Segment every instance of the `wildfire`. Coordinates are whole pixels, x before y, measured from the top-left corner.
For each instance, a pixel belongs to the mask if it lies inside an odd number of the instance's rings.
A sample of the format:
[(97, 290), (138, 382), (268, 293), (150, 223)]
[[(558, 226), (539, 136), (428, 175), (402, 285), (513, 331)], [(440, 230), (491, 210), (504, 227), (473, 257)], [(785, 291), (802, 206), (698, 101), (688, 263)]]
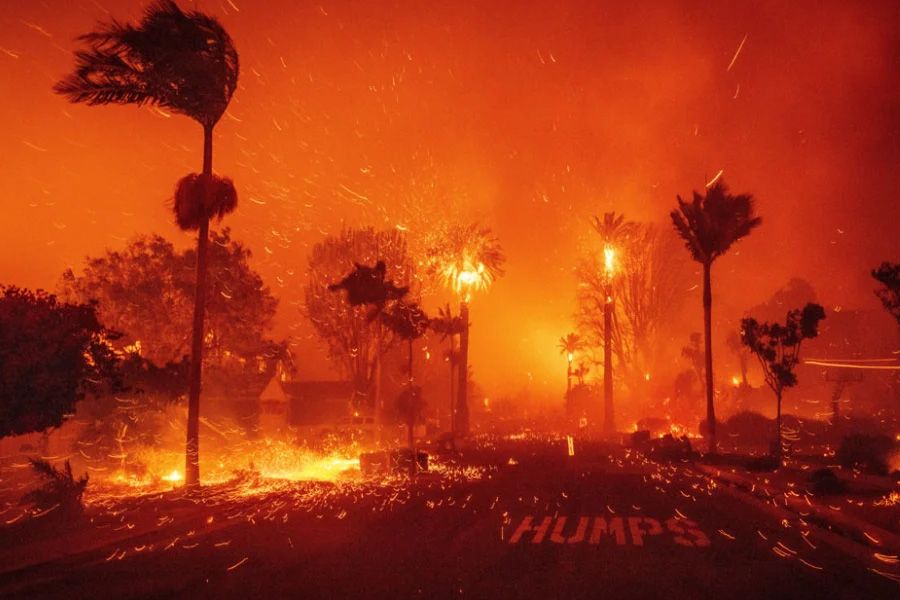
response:
[(472, 291), (484, 291), (491, 285), (493, 278), (483, 262), (473, 261), (469, 256), (464, 256), (461, 262), (454, 261), (447, 264), (444, 268), (442, 274), (447, 286), (451, 288), (457, 294), (469, 299)]
[[(209, 449), (201, 454), (201, 471), (204, 484), (220, 484), (242, 477), (253, 477), (274, 481), (337, 481), (354, 477), (359, 474), (359, 448), (352, 445), (327, 451), (317, 451), (279, 440), (266, 439), (244, 442), (227, 447)], [(140, 448), (134, 450), (123, 456), (119, 468), (99, 480), (113, 491), (117, 488), (140, 489), (147, 492), (161, 491), (182, 485), (185, 480), (181, 466), (184, 460), (183, 452), (175, 449)]]
[(606, 245), (603, 250), (604, 256), (604, 269), (606, 274), (610, 275), (614, 272), (615, 268), (615, 249), (610, 245)]

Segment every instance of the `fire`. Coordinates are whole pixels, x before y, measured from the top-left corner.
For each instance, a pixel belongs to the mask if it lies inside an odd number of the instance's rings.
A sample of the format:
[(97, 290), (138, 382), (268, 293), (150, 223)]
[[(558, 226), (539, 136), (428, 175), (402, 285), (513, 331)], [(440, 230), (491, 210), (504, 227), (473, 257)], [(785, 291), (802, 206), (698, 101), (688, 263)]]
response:
[(615, 249), (610, 245), (606, 245), (603, 250), (604, 256), (604, 267), (606, 275), (611, 275), (615, 269)]
[[(359, 475), (359, 448), (353, 445), (329, 450), (316, 451), (281, 440), (264, 439), (241, 442), (221, 448), (211, 448), (201, 451), (201, 474), (203, 484), (220, 484), (242, 477), (252, 477), (273, 481), (338, 481)], [(147, 492), (167, 490), (184, 483), (183, 466), (184, 456), (182, 449), (136, 448), (124, 455), (119, 467), (109, 475), (98, 479), (114, 488), (137, 488)]]
[(177, 483), (183, 480), (183, 476), (181, 472), (177, 470), (172, 470), (169, 474), (162, 477), (161, 480), (168, 481), (173, 483)]
[(473, 260), (468, 256), (464, 256), (462, 261), (453, 261), (447, 264), (442, 271), (442, 275), (447, 285), (457, 294), (463, 296), (467, 301), (470, 297), (472, 291), (482, 291), (488, 289), (493, 281), (493, 277), (483, 262)]
[(734, 387), (739, 387), (741, 382), (741, 380), (739, 376), (735, 375), (731, 377), (731, 382)]

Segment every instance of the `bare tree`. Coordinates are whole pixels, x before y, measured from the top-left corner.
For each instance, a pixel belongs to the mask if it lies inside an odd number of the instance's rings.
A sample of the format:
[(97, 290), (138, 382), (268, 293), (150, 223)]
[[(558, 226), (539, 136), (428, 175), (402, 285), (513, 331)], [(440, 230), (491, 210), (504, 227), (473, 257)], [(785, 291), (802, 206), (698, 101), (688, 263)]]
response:
[(377, 231), (373, 228), (343, 229), (339, 234), (330, 236), (313, 247), (309, 260), (308, 279), (305, 291), (305, 313), (312, 323), (319, 338), (325, 345), (330, 358), (339, 368), (342, 374), (353, 382), (357, 396), (354, 402), (380, 410), (380, 359), (394, 344), (394, 335), (382, 327), (380, 319), (373, 318), (371, 307), (364, 304), (354, 305), (328, 288), (340, 281), (359, 264), (366, 265), (384, 262), (386, 279), (407, 287), (415, 282), (414, 267), (407, 254), (406, 236), (396, 229)]

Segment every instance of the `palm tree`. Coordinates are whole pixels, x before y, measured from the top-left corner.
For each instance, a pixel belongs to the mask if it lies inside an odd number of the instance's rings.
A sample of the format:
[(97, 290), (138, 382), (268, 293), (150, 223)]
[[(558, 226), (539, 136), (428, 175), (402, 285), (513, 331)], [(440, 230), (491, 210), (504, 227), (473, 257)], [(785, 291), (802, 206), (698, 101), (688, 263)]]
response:
[(574, 359), (574, 355), (579, 351), (583, 349), (584, 345), (582, 338), (576, 333), (570, 333), (560, 338), (558, 345), (561, 354), (567, 357), (567, 396), (571, 391), (571, 382), (573, 374), (572, 363)]
[(593, 224), (603, 243), (605, 288), (604, 317), (604, 432), (612, 434), (615, 430), (613, 395), (612, 350), (612, 335), (614, 307), (612, 282), (615, 270), (615, 255), (624, 249), (637, 232), (637, 227), (635, 223), (625, 220), (623, 215), (609, 212), (604, 214), (602, 219), (595, 216)]
[(429, 326), (435, 332), (441, 334), (441, 340), (449, 339), (449, 347), (444, 354), (444, 358), (448, 362), (450, 379), (449, 383), (450, 401), (449, 413), (450, 419), (450, 434), (455, 436), (455, 412), (454, 377), (455, 369), (459, 361), (459, 353), (455, 347), (454, 336), (461, 334), (463, 327), (462, 318), (453, 315), (449, 303), (443, 307), (438, 309), (438, 316), (430, 320)]
[(712, 263), (719, 257), (726, 253), (734, 243), (750, 234), (761, 222), (754, 209), (754, 200), (750, 194), (731, 195), (724, 181), (719, 180), (702, 195), (694, 191), (692, 203), (677, 197), (679, 208), (670, 213), (675, 228), (683, 240), (692, 258), (703, 266), (703, 291), (706, 393), (707, 399), (707, 425), (709, 437), (709, 453), (716, 453), (716, 427), (714, 401), (711, 336), (711, 310), (712, 300), (710, 275)]
[(79, 38), (88, 48), (76, 51), (76, 70), (54, 86), (54, 91), (66, 97), (71, 102), (92, 105), (122, 104), (153, 105), (187, 116), (199, 123), (203, 130), (203, 154), (202, 173), (188, 175), (178, 183), (175, 194), (175, 214), (178, 225), (184, 230), (198, 230), (196, 284), (191, 356), (190, 388), (188, 410), (185, 480), (188, 486), (199, 486), (199, 408), (202, 362), (209, 220), (214, 216), (220, 218), (236, 208), (237, 196), (231, 180), (214, 176), (212, 172), (212, 130), (224, 113), (236, 88), (239, 70), (238, 54), (229, 35), (216, 19), (196, 11), (183, 11), (171, 0), (159, 0), (150, 6), (138, 26), (112, 21)]
[(502, 275), (505, 258), (499, 241), (488, 228), (471, 223), (466, 225), (454, 225), (439, 233), (437, 243), (428, 250), (428, 270), (439, 277), (446, 287), (458, 295), (460, 300), (459, 317), (462, 323), (460, 334), (457, 401), (455, 431), (461, 435), (467, 435), (469, 427), (469, 414), (467, 402), (468, 376), (469, 302), (473, 291), (487, 290), (496, 278)]

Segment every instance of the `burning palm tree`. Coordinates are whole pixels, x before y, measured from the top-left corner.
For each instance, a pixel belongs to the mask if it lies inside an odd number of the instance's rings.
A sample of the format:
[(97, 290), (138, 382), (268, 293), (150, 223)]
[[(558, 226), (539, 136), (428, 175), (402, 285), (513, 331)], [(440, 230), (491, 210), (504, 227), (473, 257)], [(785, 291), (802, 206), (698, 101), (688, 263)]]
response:
[(710, 276), (712, 263), (719, 257), (727, 252), (734, 243), (750, 234), (761, 223), (761, 219), (755, 214), (753, 197), (749, 194), (731, 195), (724, 181), (720, 180), (708, 188), (704, 196), (694, 191), (692, 202), (687, 202), (678, 196), (678, 209), (671, 212), (674, 227), (682, 238), (692, 258), (703, 266), (703, 291), (706, 393), (707, 399), (707, 423), (709, 438), (709, 453), (716, 453), (716, 430), (713, 381), (711, 337), (711, 308), (712, 300)]
[(430, 320), (430, 327), (435, 332), (441, 334), (442, 340), (449, 339), (449, 347), (445, 352), (444, 356), (449, 366), (450, 382), (449, 380), (450, 403), (449, 409), (451, 434), (455, 434), (455, 411), (454, 378), (455, 370), (459, 360), (459, 353), (455, 346), (454, 336), (460, 335), (463, 330), (463, 323), (459, 316), (454, 316), (448, 303), (445, 307), (438, 309), (438, 316)]
[(198, 230), (197, 265), (187, 429), (185, 480), (188, 486), (199, 486), (199, 409), (206, 287), (207, 253), (209, 221), (214, 216), (221, 218), (236, 208), (237, 196), (231, 180), (214, 176), (212, 169), (212, 141), (213, 129), (224, 113), (236, 88), (239, 70), (238, 54), (228, 33), (216, 19), (196, 11), (182, 11), (172, 0), (160, 0), (150, 6), (138, 26), (114, 21), (80, 37), (88, 48), (76, 51), (75, 72), (55, 85), (54, 90), (72, 102), (93, 105), (120, 104), (154, 105), (191, 118), (203, 126), (203, 173), (188, 175), (178, 183), (175, 194), (175, 214), (178, 225), (184, 230)]
[(571, 385), (572, 377), (574, 373), (572, 367), (575, 354), (584, 348), (584, 343), (581, 337), (576, 333), (570, 333), (560, 338), (558, 345), (561, 354), (567, 357), (567, 396), (571, 391)]
[(610, 212), (604, 214), (603, 218), (595, 217), (593, 224), (601, 239), (603, 245), (604, 265), (604, 371), (604, 432), (609, 434), (615, 431), (613, 396), (612, 351), (612, 335), (614, 307), (613, 288), (612, 283), (617, 267), (617, 256), (634, 236), (638, 227), (632, 222), (626, 221), (623, 215)]
[(467, 435), (469, 427), (469, 415), (467, 401), (468, 375), (468, 337), (469, 329), (468, 304), (474, 291), (486, 291), (495, 280), (504, 273), (502, 268), (505, 258), (498, 240), (489, 229), (473, 224), (453, 226), (440, 233), (439, 240), (429, 251), (429, 270), (438, 277), (445, 286), (456, 294), (459, 299), (461, 324), (459, 354), (457, 400), (455, 430), (458, 434)]

